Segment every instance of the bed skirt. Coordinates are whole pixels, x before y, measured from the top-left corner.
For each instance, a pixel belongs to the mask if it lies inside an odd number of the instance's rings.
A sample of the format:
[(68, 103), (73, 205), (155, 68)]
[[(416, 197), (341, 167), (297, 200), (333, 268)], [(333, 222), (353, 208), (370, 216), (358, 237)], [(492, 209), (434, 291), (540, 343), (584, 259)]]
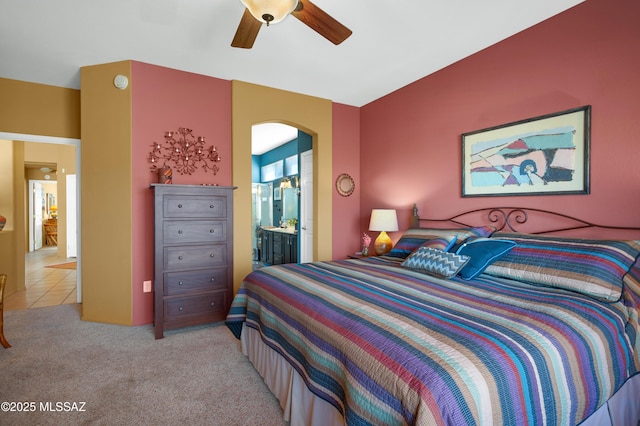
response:
[(254, 366), (270, 390), (277, 398), (283, 411), (284, 420), (289, 422), (290, 426), (335, 426), (344, 425), (343, 417), (331, 404), (309, 391), (303, 379), (293, 367), (278, 353), (262, 341), (259, 332), (252, 328), (248, 327), (243, 323), (241, 336), (242, 348), (243, 352)]
[(640, 373), (632, 377), (614, 394), (612, 398), (584, 421), (579, 426), (640, 426), (640, 386)]
[[(263, 342), (258, 331), (247, 326), (243, 323), (241, 336), (242, 348), (244, 354), (250, 361), (263, 379), (269, 389), (277, 398), (283, 411), (283, 419), (289, 422), (290, 426), (335, 426), (344, 425), (344, 419), (335, 407), (309, 391), (304, 381), (295, 369), (278, 353)], [(637, 400), (640, 393), (640, 374), (637, 374), (625, 383), (619, 391), (604, 405), (583, 422), (579, 426), (640, 426), (640, 405)]]

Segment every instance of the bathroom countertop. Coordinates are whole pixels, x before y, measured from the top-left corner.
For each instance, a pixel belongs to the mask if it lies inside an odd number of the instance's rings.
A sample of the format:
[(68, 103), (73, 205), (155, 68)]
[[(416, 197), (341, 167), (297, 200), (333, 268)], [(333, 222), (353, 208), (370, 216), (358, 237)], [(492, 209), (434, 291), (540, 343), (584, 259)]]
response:
[(294, 228), (283, 228), (272, 226), (261, 226), (262, 229), (265, 230), (277, 232), (292, 234), (297, 234), (297, 230)]

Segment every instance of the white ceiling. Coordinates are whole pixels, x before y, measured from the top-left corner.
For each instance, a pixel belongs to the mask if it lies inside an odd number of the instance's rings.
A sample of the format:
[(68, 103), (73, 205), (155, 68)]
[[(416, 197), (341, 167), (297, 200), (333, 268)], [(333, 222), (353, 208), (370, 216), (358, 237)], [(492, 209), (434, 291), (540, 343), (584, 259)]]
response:
[(0, 0), (0, 14), (4, 18), (0, 30), (0, 77), (79, 89), (79, 67), (125, 60), (132, 60), (230, 80), (239, 80), (318, 97), (353, 106), (362, 106), (573, 6), (584, 0), (314, 0), (315, 4), (353, 31), (353, 35), (340, 45), (334, 45), (291, 16), (278, 24), (261, 28), (252, 50), (232, 48), (230, 44), (244, 10), (239, 0)]
[(252, 155), (260, 155), (298, 137), (298, 129), (294, 127), (283, 124), (275, 123), (266, 123), (252, 126)]

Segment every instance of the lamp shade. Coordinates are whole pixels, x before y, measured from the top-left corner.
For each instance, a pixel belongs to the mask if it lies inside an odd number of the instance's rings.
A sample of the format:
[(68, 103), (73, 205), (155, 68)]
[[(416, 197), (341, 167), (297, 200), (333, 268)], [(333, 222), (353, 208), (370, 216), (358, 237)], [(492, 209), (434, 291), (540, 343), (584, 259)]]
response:
[(240, 0), (258, 21), (269, 24), (277, 23), (281, 21), (297, 7), (298, 0)]
[(393, 246), (390, 238), (385, 231), (398, 231), (397, 215), (395, 210), (391, 209), (373, 209), (371, 215), (369, 227), (369, 230), (374, 231), (381, 231), (374, 243), (374, 248), (376, 255), (380, 256), (389, 252)]
[(369, 227), (369, 230), (374, 231), (390, 231), (388, 232), (398, 231), (398, 226), (396, 210), (392, 209), (373, 209), (371, 215)]

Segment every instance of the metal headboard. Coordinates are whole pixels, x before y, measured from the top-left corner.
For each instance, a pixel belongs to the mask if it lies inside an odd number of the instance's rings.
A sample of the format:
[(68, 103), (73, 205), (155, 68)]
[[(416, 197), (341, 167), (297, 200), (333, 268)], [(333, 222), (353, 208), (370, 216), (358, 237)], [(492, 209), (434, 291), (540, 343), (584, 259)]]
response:
[[(564, 214), (536, 208), (506, 207), (481, 208), (468, 211), (443, 219), (420, 218), (416, 204), (414, 204), (410, 227), (414, 228), (425, 227), (429, 223), (437, 223), (446, 227), (456, 226), (469, 227), (489, 225), (496, 227), (497, 231), (524, 232), (535, 234), (546, 234), (577, 230), (592, 229), (632, 231), (640, 231), (640, 227), (604, 225), (591, 222)], [(535, 225), (530, 219), (535, 217)]]

